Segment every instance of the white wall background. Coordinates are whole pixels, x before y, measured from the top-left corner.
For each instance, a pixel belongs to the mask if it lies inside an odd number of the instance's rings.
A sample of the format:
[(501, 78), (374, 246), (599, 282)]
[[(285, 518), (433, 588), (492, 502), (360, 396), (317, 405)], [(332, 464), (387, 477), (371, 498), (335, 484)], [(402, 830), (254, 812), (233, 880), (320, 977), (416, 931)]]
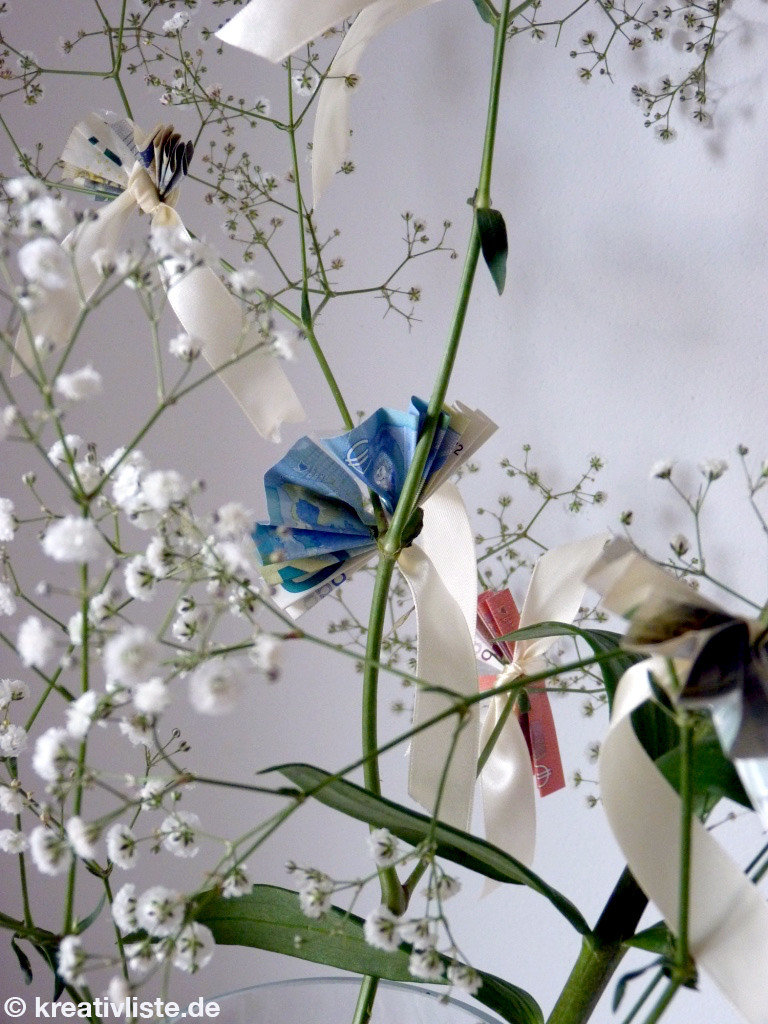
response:
[[(567, 51), (586, 28), (608, 33), (596, 8), (567, 26), (560, 46), (518, 37), (508, 50), (492, 200), (505, 216), (511, 238), (507, 288), (501, 299), (481, 271), (449, 396), (483, 408), (501, 427), (480, 458), (485, 472), (464, 483), (468, 507), (489, 503), (508, 486), (495, 463), (529, 443), (542, 474), (556, 485), (568, 484), (593, 451), (605, 458), (606, 505), (575, 517), (557, 511), (542, 533), (549, 544), (617, 525), (621, 510), (635, 509), (638, 539), (661, 552), (673, 531), (690, 528), (660, 481), (648, 481), (648, 467), (661, 456), (678, 459), (681, 479), (695, 488), (698, 460), (720, 455), (733, 463), (705, 519), (714, 571), (762, 602), (766, 590), (765, 551), (750, 518), (734, 451), (739, 442), (764, 456), (766, 418), (764, 355), (768, 271), (766, 85), (767, 14), (759, 0), (739, 0), (728, 14), (722, 46), (712, 65), (715, 126), (704, 130), (678, 116), (679, 139), (670, 146), (654, 142), (628, 95), (633, 81), (653, 81), (682, 58), (670, 44), (615, 59), (615, 80), (580, 85)], [(377, 279), (399, 256), (402, 211), (425, 217), (434, 235), (445, 218), (454, 222), (450, 242), (463, 252), (483, 130), (490, 34), (469, 0), (445, 0), (393, 27), (369, 48), (353, 105), (355, 175), (336, 179), (317, 211), (321, 236), (338, 226), (349, 286)], [(244, 778), (269, 765), (299, 759), (334, 769), (356, 757), (360, 679), (347, 662), (313, 648), (291, 648), (280, 685), (255, 684), (249, 705), (234, 719), (200, 721), (179, 701), (178, 720), (193, 748), (191, 761), (202, 773)], [(449, 322), (461, 263), (440, 256), (416, 263), (406, 280), (422, 287), (424, 296), (413, 331), (372, 298), (337, 301), (319, 325), (319, 335), (351, 408), (403, 407), (412, 393), (428, 395)], [(216, 382), (192, 395), (142, 446), (154, 463), (206, 479), (209, 507), (236, 497), (263, 513), (262, 474), (301, 432), (338, 428), (338, 416), (307, 348), (288, 370), (308, 413), (308, 424), (287, 431), (279, 448), (257, 437)], [(481, 882), (469, 877), (452, 914), (457, 937), (473, 962), (530, 990), (548, 1011), (578, 949), (577, 938), (550, 908), (525, 890), (500, 889), (479, 902)], [(599, 810), (587, 811), (582, 790), (569, 789), (539, 803), (539, 845), (535, 869), (571, 897), (590, 920), (596, 918), (621, 869), (621, 858)], [(99, 312), (83, 340), (81, 362), (91, 360), (125, 399), (116, 405), (108, 389), (70, 424), (106, 452), (119, 444), (151, 404), (151, 355), (128, 294), (121, 324)], [(364, 830), (307, 807), (249, 865), (258, 880), (288, 885), (284, 860), (311, 863), (341, 879), (366, 869)], [(43, 139), (49, 163), (56, 158), (72, 125), (90, 109), (118, 108), (114, 87), (98, 79), (58, 78), (35, 109), (8, 102), (1, 110), (27, 145)], [(55, 40), (95, 21), (85, 0), (53, 6), (43, 0), (13, 0), (13, 11), (1, 27), (44, 61), (61, 67)], [(301, 962), (229, 948), (178, 991), (209, 995), (256, 982), (323, 972)], [(271, 95), (275, 112), (285, 109), (282, 72), (229, 48), (209, 61), (209, 78), (239, 96)], [(270, 805), (206, 790), (193, 797), (211, 831), (236, 831), (259, 819)], [(605, 730), (605, 718), (584, 720), (576, 697), (555, 705), (567, 774), (585, 764), (584, 745)], [(700, 995), (682, 993), (668, 1019), (736, 1024), (737, 1016), (703, 976)], [(189, 227), (232, 257), (217, 211), (201, 203), (201, 189), (189, 182), (179, 205)], [(260, 129), (254, 149), (263, 165), (282, 175), (290, 165), (286, 137)], [(148, 127), (170, 115), (136, 77), (127, 81), (136, 120)], [(7, 443), (0, 450), (2, 493), (17, 494), (28, 456)], [(760, 828), (752, 816), (720, 831), (743, 859), (759, 845)], [(385, 762), (385, 793), (404, 800), (405, 762), (399, 754)], [(6, 940), (0, 948), (0, 985), (4, 994), (22, 990)], [(190, 30), (221, 18), (221, 11), (204, 0)], [(330, 610), (321, 608), (307, 617), (307, 627), (321, 632)], [(28, 580), (48, 571), (29, 550)], [(13, 153), (2, 140), (3, 170), (14, 172)], [(601, 1024), (612, 1019), (608, 997), (595, 1018)], [(0, 674), (18, 673), (0, 650)], [(522, 510), (531, 499), (520, 486), (513, 493)], [(1, 888), (13, 886), (15, 877), (3, 864)], [(187, 128), (184, 109), (172, 112), (178, 130)], [(363, 608), (365, 583), (349, 594)], [(32, 991), (49, 992), (41, 970)], [(395, 683), (386, 683), (386, 701), (398, 694)]]

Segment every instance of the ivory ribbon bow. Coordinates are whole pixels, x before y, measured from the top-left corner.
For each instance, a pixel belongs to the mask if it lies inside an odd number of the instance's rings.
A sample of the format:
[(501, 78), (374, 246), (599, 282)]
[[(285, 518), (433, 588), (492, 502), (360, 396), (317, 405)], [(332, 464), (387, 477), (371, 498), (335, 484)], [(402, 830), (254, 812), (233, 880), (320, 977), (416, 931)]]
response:
[[(265, 351), (257, 329), (245, 323), (240, 305), (209, 266), (197, 265), (181, 274), (163, 274), (168, 300), (184, 330), (202, 345), (202, 353), (261, 435), (276, 439), (281, 423), (302, 420), (305, 415), (298, 398), (274, 355)], [(112, 180), (124, 189), (116, 198), (69, 234), (62, 243), (72, 254), (74, 276), (70, 286), (47, 293), (44, 303), (29, 316), (31, 330), (21, 332), (15, 349), (19, 358), (31, 364), (31, 339), (42, 334), (58, 348), (68, 341), (81, 310), (81, 297), (89, 299), (103, 281), (93, 257), (100, 252), (102, 259), (115, 255), (123, 231), (131, 214), (138, 209), (150, 215), (152, 227), (174, 229), (183, 243), (192, 241), (174, 207), (177, 189), (161, 201), (155, 181), (138, 159), (129, 173), (123, 164), (111, 164)], [(108, 135), (110, 127), (93, 114), (72, 133), (62, 158), (72, 163), (67, 153), (76, 132)]]
[[(473, 639), (477, 596), (475, 544), (466, 509), (456, 486), (447, 482), (423, 504), (424, 526), (416, 544), (402, 550), (397, 564), (411, 591), (414, 600), (418, 635), (417, 676), (427, 683), (448, 689), (459, 699), (477, 694), (477, 671)], [(443, 770), (453, 745), (452, 756), (438, 810), (440, 819), (462, 830), (468, 830), (474, 794), (479, 723), (477, 704), (473, 704), (453, 744), (459, 721), (455, 714), (412, 736), (409, 769), (409, 794), (431, 813), (435, 808)], [(456, 702), (454, 698), (419, 688), (415, 697), (413, 725), (417, 727)]]
[(313, 140), (312, 157), (313, 196), (316, 203), (345, 158), (349, 142), (349, 101), (351, 90), (347, 82), (355, 73), (365, 47), (380, 32), (404, 16), (438, 0), (314, 0), (310, 5), (304, 0), (252, 0), (249, 4), (216, 33), (221, 40), (275, 62), (280, 62), (302, 45), (354, 14), (360, 12), (345, 36), (320, 88)]
[[(668, 659), (657, 656), (631, 667), (621, 679), (615, 695), (609, 732), (601, 747), (599, 762), (601, 795), (608, 821), (632, 872), (647, 896), (656, 904), (670, 928), (676, 931), (679, 919), (679, 862), (674, 853), (680, 842), (680, 799), (639, 743), (631, 723), (631, 712), (652, 696), (649, 673), (676, 698)], [(692, 955), (751, 1024), (768, 1024), (768, 987), (765, 982), (765, 966), (768, 962), (768, 905), (758, 890), (698, 821), (692, 823), (691, 877), (688, 912), (689, 946)], [(712, 603), (638, 554), (624, 541), (614, 541), (586, 575), (587, 583), (602, 594), (604, 607), (630, 618), (629, 645), (676, 655), (675, 675), (684, 680), (710, 635), (720, 629), (725, 615)], [(737, 768), (755, 764), (754, 760), (736, 761)]]
[[(534, 858), (536, 827), (535, 783), (531, 769), (530, 754), (519, 722), (515, 714), (509, 714), (481, 774), (486, 838), (528, 866)], [(537, 561), (523, 604), (519, 625), (520, 629), (547, 621), (571, 622), (578, 612), (585, 589), (584, 577), (588, 567), (592, 565), (608, 539), (607, 534), (570, 543), (549, 550)], [(545, 654), (557, 637), (516, 641), (513, 662), (502, 671), (496, 681), (497, 685), (540, 671), (546, 667)], [(504, 694), (492, 697), (480, 736), (481, 750), (488, 741), (510, 697)]]

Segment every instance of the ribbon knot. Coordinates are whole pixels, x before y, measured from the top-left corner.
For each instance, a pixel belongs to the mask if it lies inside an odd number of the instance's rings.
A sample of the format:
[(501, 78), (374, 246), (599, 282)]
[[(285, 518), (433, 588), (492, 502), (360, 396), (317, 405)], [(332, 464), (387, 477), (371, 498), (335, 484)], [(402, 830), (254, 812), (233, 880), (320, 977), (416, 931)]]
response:
[[(98, 252), (111, 258), (116, 254), (124, 228), (136, 208), (152, 217), (152, 227), (173, 229), (181, 245), (192, 245), (192, 239), (174, 208), (192, 153), (192, 143), (184, 143), (170, 126), (160, 126), (141, 144), (135, 142), (140, 133), (133, 123), (125, 119), (107, 123), (93, 113), (73, 129), (62, 155), (66, 175), (87, 184), (100, 197), (112, 199), (95, 217), (82, 223), (62, 241), (62, 247), (71, 253), (73, 272), (68, 286), (46, 294), (43, 303), (29, 315), (29, 330), (18, 333), (13, 373), (19, 373), (21, 360), (33, 367), (32, 339), (42, 334), (57, 349), (68, 342), (81, 311), (81, 296), (90, 300), (104, 280), (93, 259)], [(278, 440), (281, 423), (303, 420), (304, 410), (277, 360), (269, 351), (256, 325), (249, 325), (239, 304), (211, 268), (196, 260), (180, 274), (160, 274), (168, 300), (183, 329), (200, 344), (203, 355), (262, 436)]]

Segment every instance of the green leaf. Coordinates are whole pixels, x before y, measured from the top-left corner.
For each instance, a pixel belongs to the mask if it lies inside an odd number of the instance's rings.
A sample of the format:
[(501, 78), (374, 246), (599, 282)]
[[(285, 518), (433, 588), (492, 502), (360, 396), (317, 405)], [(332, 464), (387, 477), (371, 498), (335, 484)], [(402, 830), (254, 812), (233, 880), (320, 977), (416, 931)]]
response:
[(622, 1001), (629, 983), (645, 974), (647, 971), (659, 966), (659, 961), (655, 960), (649, 964), (637, 970), (627, 973), (620, 978), (615, 989), (612, 1002), (612, 1008), (614, 1013), (617, 1011)]
[(611, 654), (610, 660), (603, 661), (599, 665), (608, 697), (609, 707), (612, 707), (615, 692), (622, 675), (631, 666), (641, 660), (644, 656), (623, 650), (620, 646), (622, 635), (611, 631), (581, 628), (576, 625), (549, 621), (512, 632), (499, 639), (504, 641), (534, 639), (561, 636), (572, 636), (580, 638), (588, 644), (596, 655)]
[(17, 959), (27, 985), (31, 984), (33, 980), (33, 974), (30, 960), (24, 951), (18, 946), (15, 935), (11, 939), (11, 946)]
[(490, 843), (440, 822), (435, 823), (428, 817), (381, 797), (374, 796), (366, 790), (345, 780), (336, 778), (324, 770), (305, 764), (287, 764), (266, 770), (280, 772), (303, 792), (327, 806), (356, 819), (378, 827), (384, 827), (413, 847), (428, 839), (434, 842), (437, 855), (497, 881), (527, 885), (544, 897), (583, 935), (591, 933), (588, 924), (573, 903), (514, 858)]
[(670, 955), (673, 949), (674, 943), (672, 936), (666, 924), (661, 921), (625, 940), (624, 944), (666, 957)]
[(476, 209), (476, 217), (483, 256), (488, 267), (499, 294), (503, 292), (506, 275), (506, 266), (508, 250), (507, 232), (503, 216), (498, 210), (482, 207)]
[(95, 909), (85, 918), (77, 923), (76, 934), (81, 934), (86, 931), (89, 926), (98, 918), (106, 902), (106, 893), (103, 893)]
[(488, 0), (472, 0), (483, 21), (491, 25), (495, 25), (495, 22), (498, 16), (488, 2)]
[[(319, 919), (309, 919), (301, 911), (296, 893), (277, 887), (262, 885), (254, 887), (250, 893), (236, 898), (225, 898), (211, 891), (200, 897), (194, 918), (211, 930), (217, 943), (253, 947), (384, 979), (417, 984), (408, 972), (409, 948), (403, 945), (393, 952), (381, 951), (365, 942), (362, 919), (333, 906)], [(476, 998), (511, 1024), (543, 1024), (543, 1015), (535, 1000), (525, 991), (495, 976), (481, 972), (482, 984)]]
[[(713, 731), (707, 730), (701, 735), (694, 734), (692, 766), (694, 796), (702, 798), (698, 803), (712, 807), (711, 797), (718, 799), (725, 797), (748, 808), (752, 806), (739, 777), (733, 765), (724, 754), (718, 740)], [(657, 759), (657, 766), (663, 775), (673, 786), (677, 787), (680, 774), (680, 749), (678, 745)]]

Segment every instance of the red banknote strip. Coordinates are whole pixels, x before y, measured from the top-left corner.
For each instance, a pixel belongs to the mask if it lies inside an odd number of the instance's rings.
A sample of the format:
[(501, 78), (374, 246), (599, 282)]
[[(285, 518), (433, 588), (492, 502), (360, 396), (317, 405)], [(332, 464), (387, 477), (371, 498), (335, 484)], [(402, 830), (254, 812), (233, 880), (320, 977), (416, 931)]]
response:
[(557, 736), (548, 694), (542, 690), (529, 689), (528, 693), (530, 704), (528, 715), (528, 733), (526, 737), (531, 755), (535, 780), (541, 796), (545, 796), (564, 788), (565, 781)]

